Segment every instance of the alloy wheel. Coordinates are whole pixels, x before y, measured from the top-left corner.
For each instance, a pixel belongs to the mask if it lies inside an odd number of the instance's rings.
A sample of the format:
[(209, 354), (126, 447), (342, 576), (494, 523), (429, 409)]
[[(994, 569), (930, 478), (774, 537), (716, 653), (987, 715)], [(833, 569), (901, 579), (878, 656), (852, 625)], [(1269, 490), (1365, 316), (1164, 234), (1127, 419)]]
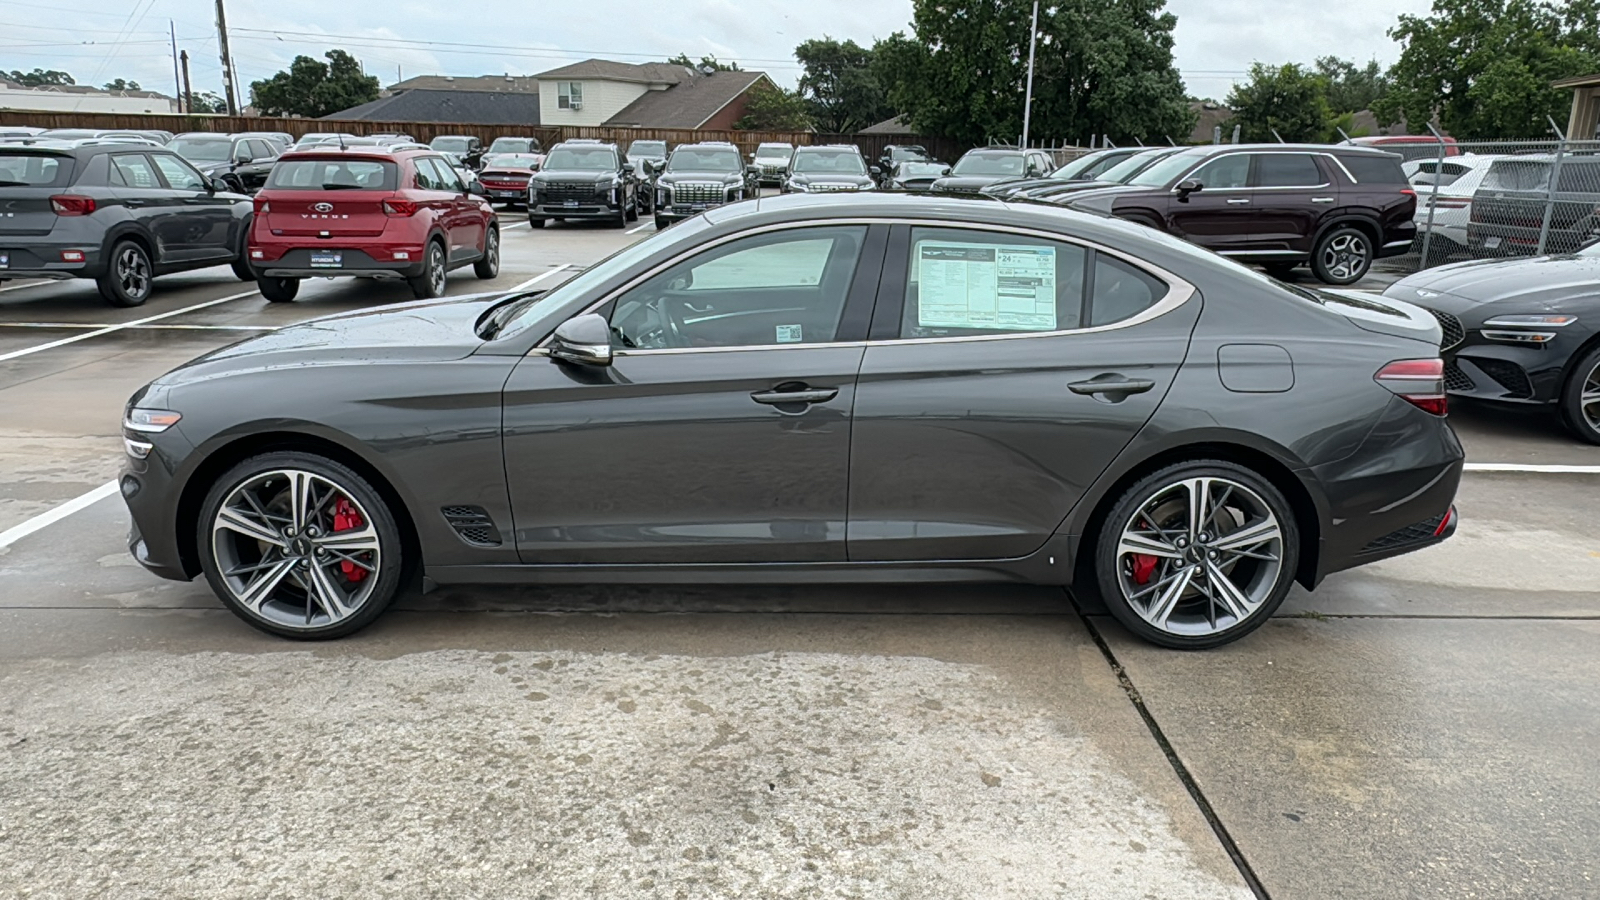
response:
[(430, 250), (428, 261), (428, 271), (427, 276), (436, 296), (444, 294), (447, 275), (442, 252), (436, 243)]
[(1321, 259), (1324, 269), (1333, 277), (1339, 279), (1351, 279), (1357, 277), (1364, 269), (1367, 263), (1369, 251), (1364, 237), (1358, 233), (1349, 231), (1337, 235), (1324, 246)]
[(486, 241), (486, 255), (491, 266), (497, 269), (499, 264), (499, 241), (497, 229), (489, 229)]
[(1124, 524), (1117, 549), (1117, 582), (1129, 607), (1150, 626), (1173, 635), (1206, 636), (1226, 631), (1249, 619), (1269, 600), (1280, 578), (1283, 556), (1283, 529), (1268, 503), (1250, 487), (1225, 477), (1194, 477), (1175, 482), (1155, 492)]
[(150, 288), (151, 280), (149, 262), (137, 247), (126, 246), (118, 256), (115, 264), (117, 280), (125, 296), (135, 299), (144, 297)]
[(326, 477), (305, 470), (281, 469), (254, 475), (233, 489), (218, 508), (211, 525), (212, 551), (225, 588), (240, 607), (272, 624), (291, 629), (312, 629), (337, 624), (360, 610), (372, 596), (384, 552), (373, 518), (350, 491)]
[(1597, 362), (1586, 376), (1580, 390), (1578, 403), (1579, 411), (1589, 428), (1600, 435), (1600, 362)]

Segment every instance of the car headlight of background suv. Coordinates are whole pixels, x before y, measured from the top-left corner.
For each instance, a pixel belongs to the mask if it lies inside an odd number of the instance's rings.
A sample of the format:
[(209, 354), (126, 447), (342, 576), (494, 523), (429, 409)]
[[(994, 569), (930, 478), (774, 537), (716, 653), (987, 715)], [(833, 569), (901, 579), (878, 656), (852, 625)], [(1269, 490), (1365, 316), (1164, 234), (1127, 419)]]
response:
[(1555, 340), (1557, 330), (1577, 322), (1576, 316), (1566, 315), (1517, 314), (1492, 317), (1484, 322), (1481, 331), (1486, 339), (1505, 342), (1543, 344)]

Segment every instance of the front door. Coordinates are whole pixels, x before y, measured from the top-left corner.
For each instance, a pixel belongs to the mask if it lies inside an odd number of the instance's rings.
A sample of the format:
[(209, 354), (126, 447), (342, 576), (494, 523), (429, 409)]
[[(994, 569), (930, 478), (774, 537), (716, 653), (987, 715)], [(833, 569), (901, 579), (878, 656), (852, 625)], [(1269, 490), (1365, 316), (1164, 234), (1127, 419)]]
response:
[(848, 546), (851, 562), (1002, 559), (1025, 556), (1039, 549), (1160, 404), (1186, 354), (1199, 306), (1186, 285), (1172, 283), (1110, 252), (1033, 235), (971, 229), (928, 229), (911, 227), (903, 255), (890, 254), (857, 391), (852, 438)]
[(1185, 196), (1174, 196), (1168, 206), (1168, 231), (1205, 248), (1222, 253), (1253, 249), (1254, 215), (1254, 192), (1249, 185), (1250, 154), (1229, 153), (1210, 160), (1184, 180), (1199, 182), (1202, 188)]
[(238, 251), (238, 241), (235, 232), (236, 221), (232, 212), (234, 199), (211, 190), (206, 178), (176, 154), (154, 153), (150, 155), (175, 201), (173, 215), (165, 218), (162, 239), (169, 247), (181, 247), (181, 259), (191, 261), (231, 259)]
[(109, 179), (117, 201), (127, 208), (131, 216), (142, 224), (156, 240), (152, 263), (159, 267), (183, 262), (193, 258), (194, 248), (188, 241), (190, 229), (184, 226), (184, 217), (187, 212), (180, 195), (166, 187), (158, 174), (150, 155), (141, 152), (111, 153)]
[(794, 228), (743, 236), (700, 251), (621, 292), (598, 310), (610, 320), (616, 357), (611, 367), (578, 367), (533, 354), (519, 364), (505, 388), (505, 454), (519, 549), (524, 563), (689, 564), (843, 562), (852, 412), (867, 316), (882, 254), (882, 234), (852, 225)]

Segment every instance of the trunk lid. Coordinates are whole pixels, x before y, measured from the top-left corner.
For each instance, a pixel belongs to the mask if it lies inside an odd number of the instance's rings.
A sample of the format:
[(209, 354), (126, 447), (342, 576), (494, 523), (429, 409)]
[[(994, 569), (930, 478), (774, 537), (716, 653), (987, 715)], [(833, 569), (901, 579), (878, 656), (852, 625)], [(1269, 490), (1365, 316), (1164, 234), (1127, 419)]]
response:
[(0, 236), (37, 236), (50, 234), (58, 218), (48, 199), (53, 195), (69, 193), (75, 161), (72, 157), (42, 149), (0, 146)]
[(275, 164), (265, 187), (257, 196), (257, 214), (262, 224), (275, 235), (297, 237), (377, 237), (383, 234), (392, 217), (384, 209), (384, 200), (404, 199), (398, 190), (399, 170), (394, 159), (348, 155), (320, 155), (311, 153), (284, 156)]
[(1308, 292), (1315, 294), (1315, 300), (1328, 310), (1341, 315), (1359, 328), (1375, 333), (1421, 341), (1439, 347), (1442, 337), (1442, 329), (1437, 319), (1423, 308), (1401, 301), (1356, 291), (1330, 288)]

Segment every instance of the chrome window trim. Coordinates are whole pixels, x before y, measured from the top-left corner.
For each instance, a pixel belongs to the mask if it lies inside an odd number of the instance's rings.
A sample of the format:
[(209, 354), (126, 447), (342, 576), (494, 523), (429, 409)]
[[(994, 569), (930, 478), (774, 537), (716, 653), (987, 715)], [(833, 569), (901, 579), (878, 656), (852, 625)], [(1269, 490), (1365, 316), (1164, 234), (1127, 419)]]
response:
[[(862, 341), (743, 345), (728, 347), (662, 348), (614, 350), (613, 356), (749, 351), (863, 347), (867, 346), (1006, 340), (1103, 333), (1131, 327), (1153, 320), (1180, 307), (1198, 293), (1192, 284), (1168, 270), (1118, 249), (1091, 240), (1025, 226), (895, 217), (854, 217), (828, 220), (809, 220), (804, 223), (776, 223), (734, 233), (697, 246), (656, 265), (604, 295), (601, 299), (568, 317), (590, 314), (663, 271), (686, 259), (735, 240), (768, 232), (848, 225), (906, 225), (914, 227), (985, 231), (1016, 235), (1025, 235), (1095, 250), (1121, 260), (1169, 285), (1167, 294), (1147, 309), (1129, 318), (1105, 325), (1060, 330), (925, 338), (896, 338)], [(548, 344), (553, 338), (553, 331), (526, 355), (548, 355)]]
[[(1330, 159), (1355, 184), (1355, 179), (1333, 153), (1302, 150), (1252, 149), (1219, 153), (1208, 157), (1197, 164), (1183, 174), (1168, 192), (1177, 193), (1176, 184), (1188, 179), (1200, 169), (1214, 161), (1230, 156), (1239, 155), (1295, 154)], [(1265, 186), (1255, 187), (1203, 189), (1202, 193), (1226, 193), (1242, 191), (1313, 190), (1332, 187), (1331, 182), (1325, 181), (1318, 185)]]

